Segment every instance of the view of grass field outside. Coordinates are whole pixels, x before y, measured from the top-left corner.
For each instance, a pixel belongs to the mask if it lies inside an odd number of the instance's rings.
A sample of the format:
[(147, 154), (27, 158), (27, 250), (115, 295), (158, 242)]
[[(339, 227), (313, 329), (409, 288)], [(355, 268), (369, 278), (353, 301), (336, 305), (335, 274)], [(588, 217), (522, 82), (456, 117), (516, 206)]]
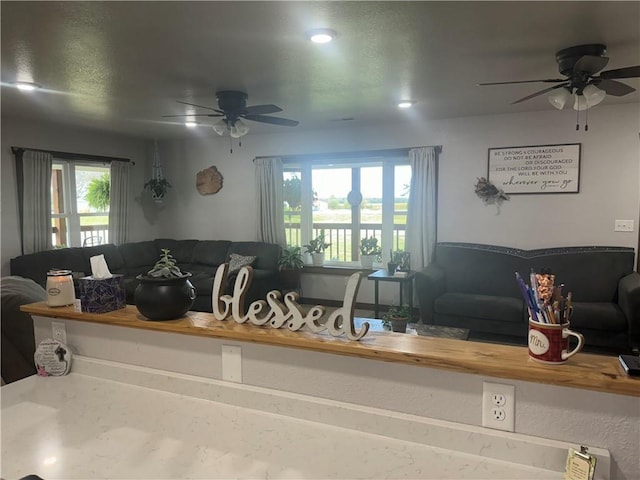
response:
[[(52, 200), (52, 242), (55, 247), (76, 246), (87, 246), (108, 243), (108, 208), (104, 211), (99, 211), (91, 206), (88, 198), (91, 184), (102, 181), (108, 181), (110, 168), (100, 165), (75, 165), (66, 162), (64, 163), (54, 163), (52, 170), (51, 196)], [(70, 208), (71, 204), (75, 204), (75, 208)], [(71, 169), (66, 173), (65, 168)]]
[[(330, 261), (349, 262), (356, 260), (358, 253), (354, 251), (361, 238), (375, 236), (382, 243), (383, 213), (383, 166), (378, 165), (359, 167), (361, 195), (359, 226), (355, 221), (347, 197), (352, 188), (352, 168), (328, 167), (312, 169), (312, 207), (311, 212), (312, 238), (324, 230), (326, 239), (331, 245), (326, 252), (326, 259)], [(382, 245), (386, 252), (392, 249), (396, 251), (405, 249), (405, 230), (407, 215), (411, 170), (409, 165), (396, 165), (393, 169), (393, 245)], [(287, 239), (287, 244), (302, 246), (301, 231), (301, 172), (285, 172), (285, 203), (284, 208)], [(351, 242), (355, 231), (358, 240), (355, 244)]]

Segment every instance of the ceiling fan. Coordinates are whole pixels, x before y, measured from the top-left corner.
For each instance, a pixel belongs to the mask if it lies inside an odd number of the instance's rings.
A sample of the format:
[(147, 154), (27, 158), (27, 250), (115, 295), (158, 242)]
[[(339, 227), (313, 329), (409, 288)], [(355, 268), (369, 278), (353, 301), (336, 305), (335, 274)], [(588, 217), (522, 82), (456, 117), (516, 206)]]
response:
[(517, 104), (547, 93), (554, 92), (549, 95), (548, 100), (555, 108), (562, 109), (569, 101), (573, 99), (573, 109), (580, 111), (593, 107), (602, 101), (606, 95), (621, 96), (634, 92), (636, 89), (615, 79), (640, 77), (640, 66), (632, 66), (600, 72), (607, 64), (609, 60), (606, 56), (606, 46), (602, 44), (585, 44), (571, 47), (558, 51), (555, 58), (560, 72), (565, 78), (479, 83), (478, 86), (526, 83), (553, 83), (557, 84), (511, 102)]
[(204, 109), (211, 110), (217, 113), (210, 113), (175, 115), (165, 115), (162, 117), (220, 117), (220, 121), (213, 125), (213, 129), (220, 135), (224, 135), (228, 131), (231, 137), (238, 138), (248, 134), (249, 128), (242, 120), (247, 120), (277, 125), (293, 127), (297, 126), (300, 122), (284, 118), (267, 116), (267, 114), (282, 112), (281, 108), (275, 105), (269, 104), (263, 105), (247, 106), (248, 94), (238, 91), (220, 91), (215, 93), (218, 103), (218, 108), (208, 107), (180, 101), (178, 103)]

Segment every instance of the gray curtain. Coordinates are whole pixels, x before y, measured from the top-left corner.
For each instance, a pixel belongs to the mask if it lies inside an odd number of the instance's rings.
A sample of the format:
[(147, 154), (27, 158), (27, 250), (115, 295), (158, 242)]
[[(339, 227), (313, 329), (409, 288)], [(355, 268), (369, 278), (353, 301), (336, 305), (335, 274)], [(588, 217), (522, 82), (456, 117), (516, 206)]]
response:
[(256, 186), (258, 206), (258, 239), (265, 242), (278, 244), (284, 247), (286, 246), (286, 239), (284, 221), (283, 166), (280, 158), (274, 157), (272, 158), (259, 158), (255, 159), (256, 171)]
[(121, 244), (126, 242), (128, 238), (128, 208), (130, 173), (131, 165), (129, 162), (113, 161), (110, 167), (110, 186), (109, 197), (110, 201), (109, 218), (109, 242), (115, 244)]
[(438, 147), (421, 147), (409, 150), (409, 157), (412, 171), (410, 192), (408, 206), (406, 250), (411, 253), (411, 269), (420, 270), (431, 262), (435, 248), (437, 223), (436, 206), (436, 179), (438, 151)]
[(51, 195), (52, 154), (44, 152), (25, 150), (22, 155), (21, 162), (17, 163), (22, 167), (18, 173), (20, 195), (22, 248), (23, 254), (27, 254), (52, 249)]

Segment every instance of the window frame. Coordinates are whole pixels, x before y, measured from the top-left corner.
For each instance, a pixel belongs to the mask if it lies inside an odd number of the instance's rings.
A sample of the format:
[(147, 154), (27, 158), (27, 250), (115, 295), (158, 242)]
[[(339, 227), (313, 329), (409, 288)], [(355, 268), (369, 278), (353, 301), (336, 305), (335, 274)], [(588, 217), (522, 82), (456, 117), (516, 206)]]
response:
[[(313, 196), (312, 171), (316, 168), (350, 168), (352, 172), (351, 189), (359, 188), (361, 168), (375, 166), (382, 166), (382, 212), (380, 246), (394, 245), (395, 211), (395, 167), (399, 165), (411, 165), (406, 152), (393, 151), (387, 155), (368, 154), (355, 152), (347, 156), (329, 154), (325, 156), (313, 155), (306, 157), (294, 157), (290, 159), (283, 159), (283, 171), (300, 173), (301, 187), (300, 233), (300, 246), (305, 245), (315, 236), (313, 222)], [(351, 223), (344, 225), (352, 230), (351, 241), (351, 261), (334, 260), (327, 258), (324, 263), (328, 266), (360, 266), (360, 255), (359, 248), (362, 232), (360, 214), (360, 207), (352, 207)], [(389, 249), (385, 247), (382, 256), (383, 261), (379, 265), (385, 261)], [(352, 234), (357, 231), (357, 235)]]
[[(51, 220), (61, 218), (66, 219), (66, 247), (82, 247), (86, 239), (83, 240), (81, 219), (87, 217), (107, 217), (106, 230), (99, 230), (106, 232), (105, 237), (101, 243), (108, 243), (108, 224), (109, 211), (101, 212), (80, 213), (77, 208), (78, 200), (77, 196), (76, 173), (76, 167), (82, 167), (101, 168), (111, 175), (109, 162), (99, 162), (88, 160), (73, 160), (54, 157), (52, 161), (52, 180), (55, 170), (61, 170), (63, 209), (63, 213), (54, 213), (53, 210), (54, 195), (52, 191), (51, 206)], [(62, 167), (59, 169), (55, 167)]]

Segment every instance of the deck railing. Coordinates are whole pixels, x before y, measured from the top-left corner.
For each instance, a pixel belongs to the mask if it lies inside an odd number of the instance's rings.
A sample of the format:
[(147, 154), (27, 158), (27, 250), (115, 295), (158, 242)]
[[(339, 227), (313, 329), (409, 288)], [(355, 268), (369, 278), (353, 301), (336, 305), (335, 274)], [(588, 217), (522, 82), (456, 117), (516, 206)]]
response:
[[(332, 244), (325, 250), (325, 260), (330, 261), (350, 262), (356, 260), (359, 256), (359, 250), (353, 251), (352, 246), (352, 229), (350, 224), (338, 223), (326, 223), (314, 223), (312, 227), (312, 234), (314, 238), (320, 234), (321, 230), (324, 230), (326, 242)], [(301, 245), (301, 232), (300, 223), (293, 223), (285, 222), (286, 237), (288, 245)], [(393, 232), (393, 245), (392, 249), (395, 251), (405, 249), (405, 224), (395, 224)], [(362, 223), (360, 226), (360, 238), (374, 236), (380, 240), (382, 237), (382, 224)]]
[(81, 226), (80, 230), (81, 238), (81, 246), (89, 246), (100, 245), (109, 243), (108, 229), (108, 225), (94, 225), (92, 226)]
[[(81, 247), (100, 245), (109, 243), (109, 238), (108, 225), (92, 225), (88, 226), (80, 226), (80, 243)], [(54, 227), (52, 234), (52, 245), (58, 247), (63, 246), (67, 246), (66, 235), (62, 235), (66, 238), (61, 238), (59, 227)]]

